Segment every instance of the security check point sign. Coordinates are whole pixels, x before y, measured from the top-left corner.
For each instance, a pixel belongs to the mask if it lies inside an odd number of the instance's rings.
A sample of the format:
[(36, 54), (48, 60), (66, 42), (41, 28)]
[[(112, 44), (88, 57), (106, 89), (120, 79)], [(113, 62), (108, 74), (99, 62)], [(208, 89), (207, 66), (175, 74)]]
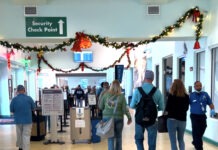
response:
[(66, 17), (26, 17), (26, 36), (29, 37), (62, 37), (67, 36), (67, 24)]

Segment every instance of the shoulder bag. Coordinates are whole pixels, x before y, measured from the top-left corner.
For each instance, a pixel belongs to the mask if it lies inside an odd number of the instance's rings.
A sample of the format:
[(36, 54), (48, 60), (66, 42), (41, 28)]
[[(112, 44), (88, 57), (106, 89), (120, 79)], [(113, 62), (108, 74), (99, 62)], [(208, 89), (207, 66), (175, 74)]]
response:
[[(115, 102), (115, 107), (113, 113), (113, 117), (112, 117), (109, 119), (105, 121), (100, 121), (96, 126), (96, 135), (100, 136), (102, 138), (110, 138), (114, 136), (114, 115), (116, 111), (117, 107), (117, 102)], [(112, 99), (110, 98), (108, 99), (106, 103)], [(112, 96), (113, 98), (115, 97), (113, 96)]]

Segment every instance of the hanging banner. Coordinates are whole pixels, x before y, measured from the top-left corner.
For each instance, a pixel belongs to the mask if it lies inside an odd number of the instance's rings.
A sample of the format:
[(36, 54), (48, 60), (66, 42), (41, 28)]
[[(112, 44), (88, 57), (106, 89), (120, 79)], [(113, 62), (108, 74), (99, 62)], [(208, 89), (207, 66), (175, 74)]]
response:
[(124, 68), (124, 65), (115, 65), (115, 79), (119, 80), (120, 84), (122, 81), (123, 72)]

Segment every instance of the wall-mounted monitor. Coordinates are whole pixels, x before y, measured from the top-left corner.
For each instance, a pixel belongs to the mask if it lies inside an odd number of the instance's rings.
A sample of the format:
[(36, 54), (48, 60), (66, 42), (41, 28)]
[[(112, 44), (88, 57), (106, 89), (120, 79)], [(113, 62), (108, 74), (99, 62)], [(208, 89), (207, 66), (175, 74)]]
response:
[(74, 52), (73, 54), (73, 58), (74, 62), (93, 62), (93, 52), (91, 51), (84, 51), (80, 52)]

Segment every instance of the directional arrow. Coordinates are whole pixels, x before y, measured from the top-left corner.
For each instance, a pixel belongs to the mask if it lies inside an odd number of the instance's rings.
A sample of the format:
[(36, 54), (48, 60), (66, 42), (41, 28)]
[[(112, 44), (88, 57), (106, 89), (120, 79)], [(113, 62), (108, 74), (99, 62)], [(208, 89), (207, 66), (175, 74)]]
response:
[(59, 26), (59, 34), (62, 35), (63, 33), (63, 27), (64, 21), (63, 20), (59, 20), (58, 22)]

